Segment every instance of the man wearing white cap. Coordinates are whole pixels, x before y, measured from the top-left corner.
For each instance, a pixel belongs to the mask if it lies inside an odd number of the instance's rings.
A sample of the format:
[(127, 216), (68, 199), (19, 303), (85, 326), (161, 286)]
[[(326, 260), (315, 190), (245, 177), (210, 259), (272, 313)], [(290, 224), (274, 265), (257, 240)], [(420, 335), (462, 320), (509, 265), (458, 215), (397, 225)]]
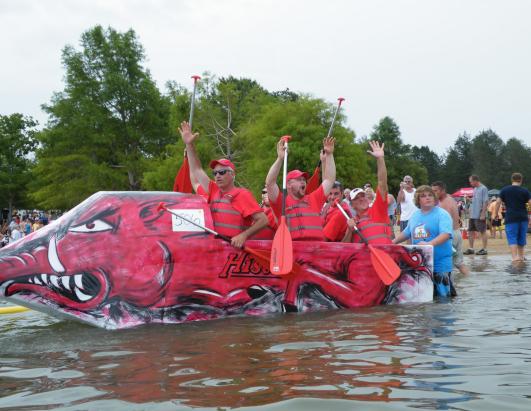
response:
[(187, 122), (182, 122), (179, 130), (186, 147), (190, 170), (190, 179), (193, 187), (196, 192), (206, 198), (210, 206), (215, 230), (221, 235), (231, 237), (231, 243), (234, 247), (241, 248), (246, 240), (267, 226), (268, 220), (249, 190), (236, 187), (234, 183), (235, 177), (235, 166), (229, 159), (214, 160), (209, 163), (215, 180), (210, 179), (203, 169), (195, 149), (194, 142), (200, 134), (192, 132)]
[(384, 144), (380, 145), (378, 141), (369, 141), (371, 149), (368, 153), (376, 158), (378, 183), (375, 199), (371, 207), (365, 190), (361, 188), (355, 188), (350, 193), (351, 205), (356, 215), (347, 221), (343, 215), (336, 215), (326, 228), (325, 233), (326, 238), (332, 241), (339, 241), (340, 235), (344, 233), (342, 240), (344, 242), (362, 242), (361, 238), (356, 232), (356, 227), (370, 244), (391, 244), (392, 238), (388, 209), (387, 196), (388, 192), (387, 177), (387, 172), (384, 157)]
[[(290, 171), (287, 175), (286, 219), (293, 240), (307, 240), (320, 241), (324, 240), (323, 233), (323, 221), (320, 212), (335, 181), (336, 175), (336, 169), (333, 154), (335, 142), (334, 137), (326, 137), (323, 141), (323, 149), (325, 157), (322, 182), (318, 189), (306, 195), (308, 173), (297, 170)], [(277, 158), (271, 167), (266, 178), (266, 187), (272, 208), (279, 219), (282, 213), (282, 194), (277, 184), (277, 179), (283, 164), (285, 153), (284, 142), (281, 138), (277, 144)]]

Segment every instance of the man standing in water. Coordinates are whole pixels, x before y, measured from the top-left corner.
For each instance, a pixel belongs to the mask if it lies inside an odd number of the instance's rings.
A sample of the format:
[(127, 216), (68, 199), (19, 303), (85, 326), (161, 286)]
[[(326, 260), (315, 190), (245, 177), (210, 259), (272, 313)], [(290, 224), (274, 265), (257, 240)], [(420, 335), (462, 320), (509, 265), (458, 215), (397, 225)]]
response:
[(474, 189), (472, 201), (470, 208), (470, 217), (468, 230), (469, 232), (468, 236), (469, 248), (463, 253), (467, 255), (474, 254), (474, 247), (475, 233), (479, 231), (482, 241), (482, 248), (475, 253), (478, 255), (487, 255), (487, 244), (488, 238), (486, 230), (486, 215), (488, 204), (488, 188), (481, 183), (479, 177), (476, 175), (470, 175), (469, 180), (470, 184)]
[(354, 211), (355, 216), (347, 221), (342, 213), (334, 216), (324, 230), (326, 238), (330, 241), (357, 242), (362, 242), (361, 238), (356, 232), (356, 228), (370, 244), (390, 244), (392, 239), (391, 228), (389, 223), (387, 197), (388, 192), (387, 177), (387, 172), (384, 157), (384, 144), (380, 145), (378, 141), (370, 141), (369, 144), (371, 149), (367, 152), (376, 159), (378, 184), (373, 204), (370, 206), (370, 201), (367, 195), (367, 191), (361, 188), (356, 188), (350, 192), (351, 202), (351, 206)]
[(231, 244), (237, 248), (242, 248), (246, 240), (267, 226), (268, 220), (249, 190), (235, 187), (235, 166), (229, 159), (214, 160), (210, 162), (210, 167), (214, 176), (214, 182), (210, 179), (202, 168), (195, 149), (194, 141), (199, 137), (199, 133), (192, 133), (188, 122), (183, 121), (179, 130), (186, 147), (190, 170), (190, 179), (195, 192), (206, 198), (210, 206), (215, 230), (221, 235), (231, 237)]
[(525, 251), (528, 222), (528, 215), (526, 205), (531, 203), (531, 195), (528, 189), (522, 187), (523, 177), (521, 173), (513, 173), (511, 177), (512, 185), (504, 187), (500, 192), (500, 196), (496, 201), (495, 215), (497, 215), (502, 201), (506, 204), (505, 227), (507, 241), (511, 251), (513, 262), (525, 261)]
[(453, 236), (452, 241), (452, 245), (454, 249), (453, 260), (454, 265), (461, 273), (465, 275), (469, 274), (469, 268), (464, 264), (462, 245), (462, 237), (459, 222), (459, 215), (456, 201), (446, 192), (446, 184), (440, 181), (436, 181), (431, 184), (431, 187), (439, 201), (439, 206), (448, 212), (452, 220)]

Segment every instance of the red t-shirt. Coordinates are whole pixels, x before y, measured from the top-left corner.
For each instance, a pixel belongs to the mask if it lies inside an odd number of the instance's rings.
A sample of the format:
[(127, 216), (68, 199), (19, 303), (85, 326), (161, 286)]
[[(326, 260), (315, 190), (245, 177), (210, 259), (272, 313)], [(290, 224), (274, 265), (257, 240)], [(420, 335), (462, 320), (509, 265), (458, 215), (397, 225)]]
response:
[[(304, 198), (309, 204), (311, 209), (318, 213), (320, 213), (323, 205), (326, 201), (326, 196), (323, 189), (322, 185), (317, 189), (310, 194), (306, 194)], [(280, 192), (275, 202), (271, 202), (271, 207), (278, 218), (280, 219), (282, 212), (282, 192)], [(300, 200), (296, 200), (288, 194), (286, 201), (286, 207), (290, 206), (299, 201)]]
[[(342, 213), (336, 213), (330, 220), (328, 224), (324, 228), (324, 236), (330, 241), (341, 241), (345, 234), (347, 227), (346, 219)], [(390, 224), (389, 216), (387, 214), (388, 203), (387, 202), (387, 195), (384, 200), (380, 194), (380, 190), (376, 190), (376, 197), (372, 206), (368, 209), (367, 214), (373, 222)]]
[[(250, 191), (244, 188), (236, 188), (238, 193), (232, 200), (231, 204), (245, 219), (250, 218), (250, 223), (252, 223), (252, 215), (263, 211), (262, 210)], [(221, 192), (213, 180), (209, 180), (208, 194), (200, 184), (196, 193), (205, 198), (209, 204), (216, 198), (219, 198)], [(214, 213), (213, 218), (220, 217), (220, 213)], [(225, 194), (230, 194), (232, 190), (231, 191)]]

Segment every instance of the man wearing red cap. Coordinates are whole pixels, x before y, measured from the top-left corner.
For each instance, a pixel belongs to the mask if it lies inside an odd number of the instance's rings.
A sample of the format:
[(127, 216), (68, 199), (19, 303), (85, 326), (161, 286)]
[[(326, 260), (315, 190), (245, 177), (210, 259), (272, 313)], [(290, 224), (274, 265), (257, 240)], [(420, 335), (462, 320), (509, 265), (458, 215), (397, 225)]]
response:
[[(286, 219), (293, 240), (305, 240), (320, 241), (324, 240), (323, 233), (323, 221), (320, 212), (335, 181), (336, 171), (333, 154), (335, 142), (334, 137), (328, 137), (323, 140), (323, 148), (325, 155), (323, 174), (323, 181), (321, 186), (310, 194), (306, 194), (308, 173), (297, 170), (290, 171), (287, 175)], [(271, 206), (278, 217), (282, 215), (282, 195), (277, 184), (277, 179), (283, 164), (285, 153), (284, 142), (282, 138), (277, 144), (277, 158), (271, 167), (266, 178), (266, 186)]]
[(384, 144), (380, 145), (377, 141), (369, 141), (371, 149), (368, 153), (376, 158), (378, 183), (375, 200), (372, 205), (372, 207), (364, 189), (360, 188), (353, 189), (350, 193), (351, 205), (356, 215), (347, 221), (342, 213), (334, 215), (329, 223), (324, 230), (326, 238), (330, 241), (357, 242), (362, 242), (361, 238), (354, 232), (356, 227), (369, 242), (373, 244), (392, 244), (392, 239), (391, 230), (389, 217), (387, 211), (388, 206), (387, 199), (388, 190), (387, 179), (387, 172), (384, 157)]
[(183, 121), (179, 130), (186, 147), (189, 162), (191, 183), (195, 191), (207, 199), (211, 209), (215, 230), (221, 235), (231, 237), (231, 243), (234, 247), (241, 248), (246, 240), (267, 226), (268, 222), (267, 218), (249, 190), (242, 188), (235, 187), (234, 183), (235, 177), (235, 166), (229, 159), (214, 160), (210, 162), (210, 167), (214, 176), (214, 181), (210, 180), (201, 165), (195, 149), (194, 142), (200, 134), (192, 132), (188, 123)]

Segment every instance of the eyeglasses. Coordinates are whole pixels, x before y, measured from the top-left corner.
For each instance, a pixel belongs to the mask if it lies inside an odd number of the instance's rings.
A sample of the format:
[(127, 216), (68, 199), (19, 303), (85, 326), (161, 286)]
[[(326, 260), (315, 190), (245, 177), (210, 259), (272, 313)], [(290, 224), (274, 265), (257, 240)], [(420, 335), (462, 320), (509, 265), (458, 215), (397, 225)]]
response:
[(263, 194), (267, 194), (267, 190), (263, 190), (262, 193)]
[(231, 170), (225, 169), (223, 170), (215, 170), (212, 172), (214, 176), (220, 175), (222, 176), (226, 174), (226, 173), (230, 171)]

